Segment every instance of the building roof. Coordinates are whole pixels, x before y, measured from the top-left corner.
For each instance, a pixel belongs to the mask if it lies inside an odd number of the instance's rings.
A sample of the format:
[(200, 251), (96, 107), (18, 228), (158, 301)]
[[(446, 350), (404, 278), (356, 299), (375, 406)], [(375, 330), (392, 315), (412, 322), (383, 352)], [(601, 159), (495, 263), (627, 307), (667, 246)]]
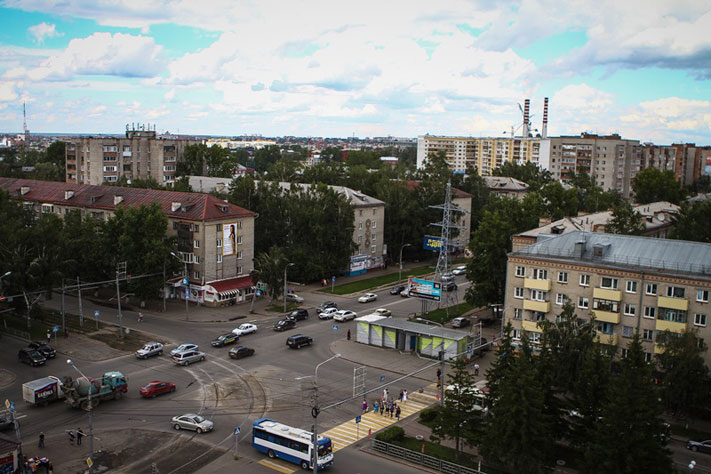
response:
[(468, 337), (470, 335), (465, 332), (447, 328), (425, 324), (417, 323), (405, 320), (392, 318), (384, 318), (383, 320), (371, 321), (370, 324), (387, 328), (398, 329), (423, 335), (433, 337), (439, 337), (456, 340), (460, 340)]
[[(340, 186), (328, 185), (328, 187), (337, 193), (345, 196), (354, 207), (361, 207), (384, 206), (384, 202), (355, 190), (344, 186)], [(306, 189), (314, 185), (307, 183), (299, 183), (279, 182), (278, 185), (284, 190), (290, 189), (292, 185)]]
[(488, 176), (483, 177), (488, 188), (493, 191), (520, 192), (526, 192), (529, 186), (524, 182), (514, 178), (510, 177)]
[(0, 455), (4, 455), (14, 450), (19, 448), (20, 444), (13, 440), (7, 437), (0, 435)]
[(654, 273), (678, 275), (711, 279), (711, 244), (678, 240), (662, 239), (647, 237), (574, 231), (564, 234), (541, 239), (536, 243), (522, 248), (509, 254), (513, 257), (545, 258), (547, 260), (556, 260), (575, 263), (588, 262), (601, 266), (625, 269), (646, 269)]
[(252, 217), (256, 213), (207, 194), (112, 186), (106, 186), (35, 180), (6, 178), (0, 178), (0, 187), (8, 192), (12, 197), (25, 201), (97, 210), (114, 211), (120, 206), (137, 207), (158, 203), (168, 218), (186, 220), (220, 220), (234, 218)]
[[(451, 189), (453, 199), (454, 198), (470, 198), (473, 196), (466, 192), (453, 187)], [(417, 180), (407, 180), (405, 183), (408, 188), (412, 190), (417, 190), (421, 182)]]
[(211, 287), (218, 293), (228, 296), (237, 294), (239, 289), (248, 288), (253, 286), (252, 276), (243, 276), (241, 277), (237, 277), (221, 280), (208, 282), (206, 285)]

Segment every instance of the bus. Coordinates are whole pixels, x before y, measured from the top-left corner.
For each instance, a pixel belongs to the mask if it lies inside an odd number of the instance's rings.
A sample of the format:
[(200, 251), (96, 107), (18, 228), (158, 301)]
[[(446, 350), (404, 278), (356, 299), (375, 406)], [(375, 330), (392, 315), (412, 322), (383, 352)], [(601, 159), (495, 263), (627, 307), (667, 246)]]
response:
[[(261, 418), (253, 422), (252, 437), (252, 444), (254, 448), (266, 454), (271, 458), (279, 458), (299, 465), (304, 469), (312, 469), (313, 447), (313, 433), (302, 429), (292, 427), (279, 423), (267, 418)], [(318, 436), (318, 469), (320, 470), (332, 465), (333, 461), (332, 443), (330, 438)]]

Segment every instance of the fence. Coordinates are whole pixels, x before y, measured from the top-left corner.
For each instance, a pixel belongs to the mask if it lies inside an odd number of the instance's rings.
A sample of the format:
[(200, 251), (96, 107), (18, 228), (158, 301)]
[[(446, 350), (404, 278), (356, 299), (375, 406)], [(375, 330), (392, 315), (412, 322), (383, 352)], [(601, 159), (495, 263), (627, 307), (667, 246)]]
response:
[(480, 466), (476, 469), (463, 466), (448, 462), (441, 459), (423, 454), (398, 446), (380, 441), (373, 437), (372, 444), (373, 449), (379, 452), (430, 468), (446, 474), (487, 474), (483, 471), (481, 471)]

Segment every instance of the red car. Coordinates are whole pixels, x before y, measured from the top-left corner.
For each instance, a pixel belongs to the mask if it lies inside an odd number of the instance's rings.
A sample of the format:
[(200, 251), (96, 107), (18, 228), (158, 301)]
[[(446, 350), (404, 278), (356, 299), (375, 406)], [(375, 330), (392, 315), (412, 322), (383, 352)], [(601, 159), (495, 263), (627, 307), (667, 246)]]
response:
[(159, 395), (166, 393), (175, 392), (176, 387), (173, 383), (167, 382), (153, 381), (144, 386), (139, 389), (141, 396), (145, 398), (153, 398)]

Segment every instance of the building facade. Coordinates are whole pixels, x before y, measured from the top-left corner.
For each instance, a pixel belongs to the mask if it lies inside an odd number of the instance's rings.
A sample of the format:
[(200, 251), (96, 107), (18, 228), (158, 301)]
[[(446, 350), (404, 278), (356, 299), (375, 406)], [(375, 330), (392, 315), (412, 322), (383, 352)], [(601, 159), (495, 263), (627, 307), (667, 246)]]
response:
[(643, 168), (653, 167), (665, 171), (672, 171), (682, 186), (688, 186), (699, 180), (700, 176), (711, 176), (711, 147), (707, 146), (697, 146), (692, 143), (665, 145), (657, 145), (646, 143), (643, 148)]
[(488, 191), (493, 194), (502, 197), (514, 198), (522, 201), (528, 191), (529, 185), (517, 179), (510, 177), (487, 176), (483, 178), (486, 184)]
[[(30, 206), (38, 213), (52, 213), (62, 217), (71, 212), (76, 212), (102, 220), (110, 218), (119, 206), (136, 207), (158, 203), (168, 220), (167, 236), (177, 238), (177, 251), (189, 278), (189, 301), (209, 305), (220, 305), (244, 301), (253, 291), (250, 273), (253, 269), (254, 245), (254, 223), (255, 213), (207, 194), (179, 192), (108, 186), (100, 186), (18, 179), (0, 178), (0, 188)], [(185, 299), (185, 288), (182, 276), (166, 281), (166, 291), (170, 297)]]
[[(573, 303), (578, 318), (587, 319), (594, 317), (600, 343), (618, 348), (623, 354), (634, 332), (639, 332), (648, 360), (652, 360), (662, 349), (658, 342), (659, 335), (665, 331), (676, 333), (697, 329), (699, 338), (707, 344), (711, 342), (711, 244), (633, 236), (592, 233), (577, 231), (545, 239), (510, 253), (508, 259), (504, 314), (505, 322), (513, 325), (513, 337), (517, 342), (525, 332), (534, 345), (539, 343), (542, 331), (538, 323), (544, 320), (555, 321), (566, 301)], [(707, 351), (702, 354), (707, 365), (711, 365), (711, 352)]]
[(171, 185), (175, 182), (177, 163), (183, 160), (183, 154), (186, 146), (200, 143), (200, 141), (167, 136), (159, 137), (154, 130), (126, 130), (125, 137), (97, 136), (67, 138), (65, 152), (66, 164), (66, 183), (99, 185), (116, 182), (123, 176), (128, 180), (153, 177), (160, 184)]

